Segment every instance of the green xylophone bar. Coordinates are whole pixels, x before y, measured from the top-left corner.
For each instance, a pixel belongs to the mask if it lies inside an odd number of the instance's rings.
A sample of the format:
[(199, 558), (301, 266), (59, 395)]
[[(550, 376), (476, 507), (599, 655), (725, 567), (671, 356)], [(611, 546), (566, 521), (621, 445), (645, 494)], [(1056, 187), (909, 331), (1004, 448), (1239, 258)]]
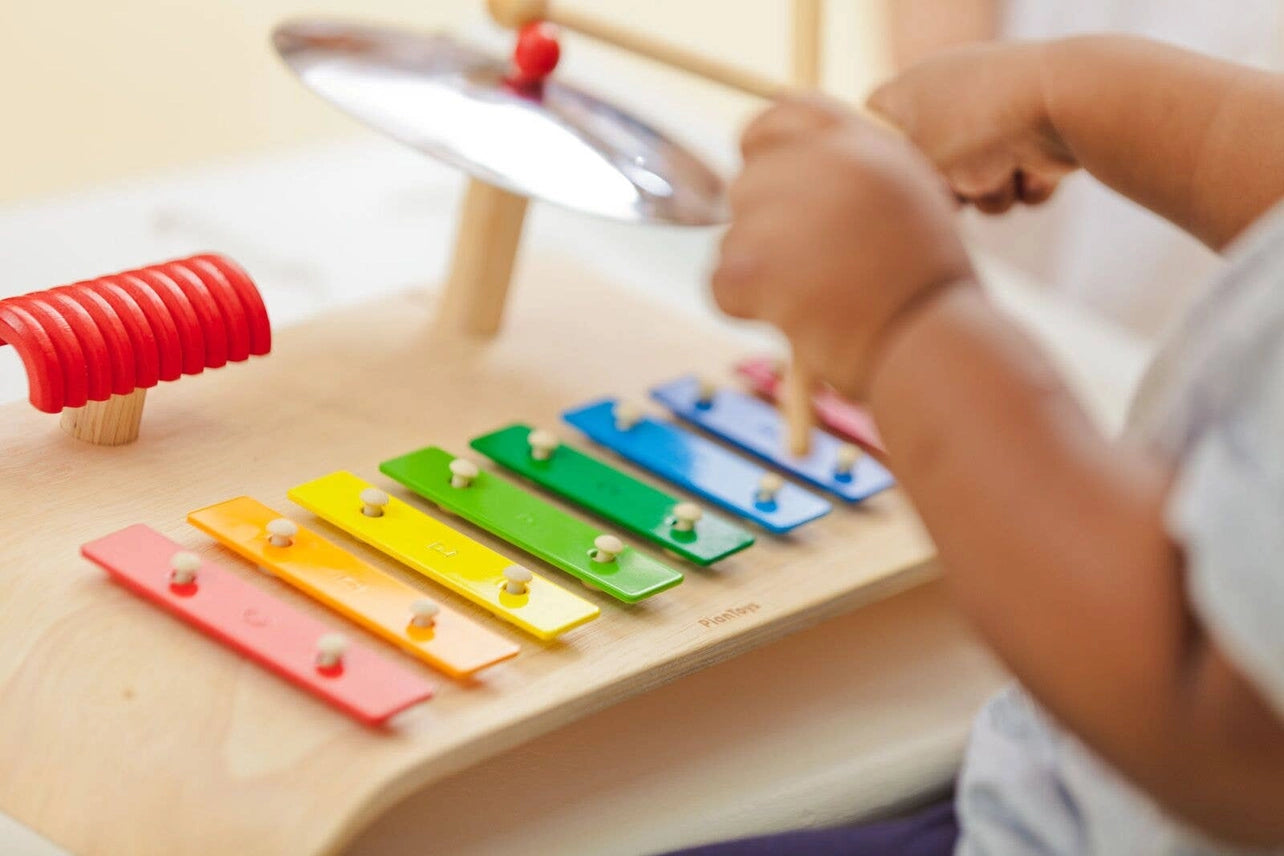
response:
[(682, 574), (511, 483), (437, 447), (430, 447), (381, 463), (380, 471), (432, 502), (624, 602), (635, 603), (681, 583)]
[(684, 502), (628, 474), (556, 440), (551, 434), (518, 423), (474, 439), (469, 445), (505, 468), (625, 529), (650, 540), (685, 559), (706, 566), (753, 545), (754, 539), (750, 533), (719, 515), (707, 513), (691, 502)]

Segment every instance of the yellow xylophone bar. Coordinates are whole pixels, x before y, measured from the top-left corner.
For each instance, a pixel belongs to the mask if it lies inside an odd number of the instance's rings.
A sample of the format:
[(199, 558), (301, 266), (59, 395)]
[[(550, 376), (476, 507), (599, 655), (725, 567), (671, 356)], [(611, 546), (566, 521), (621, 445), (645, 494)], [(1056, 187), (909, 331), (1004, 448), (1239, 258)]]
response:
[(471, 539), (400, 500), (390, 497), (351, 473), (339, 471), (291, 489), (288, 493), (290, 499), (338, 528), (384, 552), (435, 581), (541, 639), (550, 640), (571, 629), (596, 618), (600, 611), (596, 605), (513, 563), (510, 559)]

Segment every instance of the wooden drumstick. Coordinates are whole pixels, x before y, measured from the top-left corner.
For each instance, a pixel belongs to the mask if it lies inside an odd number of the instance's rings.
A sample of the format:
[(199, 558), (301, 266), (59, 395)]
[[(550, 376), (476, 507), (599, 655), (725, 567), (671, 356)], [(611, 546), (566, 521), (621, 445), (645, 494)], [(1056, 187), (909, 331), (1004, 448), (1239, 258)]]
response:
[[(500, 25), (516, 29), (536, 21), (547, 21), (581, 34), (743, 92), (767, 99), (776, 99), (791, 88), (743, 69), (723, 63), (576, 10), (565, 8), (548, 0), (486, 0), (489, 14)], [(816, 88), (820, 85), (823, 0), (792, 0), (793, 63), (792, 86), (799, 88)], [(789, 451), (796, 456), (805, 456), (810, 450), (810, 436), (813, 425), (811, 395), (816, 386), (814, 379), (793, 360), (791, 364), (782, 403), (787, 429)]]
[[(792, 0), (793, 82), (800, 88), (818, 89), (821, 82), (821, 49), (823, 0)], [(810, 371), (801, 366), (796, 354), (790, 364), (781, 402), (787, 430), (788, 449), (793, 456), (802, 457), (810, 453), (810, 439), (813, 426), (812, 396), (817, 384)]]

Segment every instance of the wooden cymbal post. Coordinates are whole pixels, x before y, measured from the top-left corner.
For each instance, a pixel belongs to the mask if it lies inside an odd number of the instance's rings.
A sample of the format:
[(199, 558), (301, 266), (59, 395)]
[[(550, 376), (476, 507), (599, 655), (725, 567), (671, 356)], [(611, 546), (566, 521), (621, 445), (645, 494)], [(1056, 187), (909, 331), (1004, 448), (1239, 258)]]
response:
[(451, 269), (446, 282), (438, 315), (438, 323), (446, 328), (472, 336), (489, 337), (497, 333), (501, 325), (508, 289), (520, 241), (528, 199), (477, 179), (469, 179), (462, 207)]

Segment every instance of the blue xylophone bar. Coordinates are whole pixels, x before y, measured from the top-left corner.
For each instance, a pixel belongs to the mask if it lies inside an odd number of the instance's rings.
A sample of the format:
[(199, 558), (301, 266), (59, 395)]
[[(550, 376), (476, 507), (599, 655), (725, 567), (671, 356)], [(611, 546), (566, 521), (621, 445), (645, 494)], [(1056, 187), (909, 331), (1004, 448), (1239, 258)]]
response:
[(823, 431), (813, 429), (809, 454), (802, 458), (793, 457), (787, 450), (785, 425), (780, 413), (770, 404), (734, 388), (707, 389), (694, 377), (686, 377), (655, 387), (651, 395), (676, 415), (717, 437), (755, 456), (798, 479), (835, 495), (849, 503), (859, 502), (893, 486), (894, 478), (878, 461)]
[(678, 425), (643, 417), (617, 419), (615, 400), (606, 399), (564, 412), (563, 419), (593, 440), (623, 457), (716, 505), (757, 523), (770, 532), (783, 534), (827, 514), (832, 508), (830, 503), (788, 482), (712, 441)]

